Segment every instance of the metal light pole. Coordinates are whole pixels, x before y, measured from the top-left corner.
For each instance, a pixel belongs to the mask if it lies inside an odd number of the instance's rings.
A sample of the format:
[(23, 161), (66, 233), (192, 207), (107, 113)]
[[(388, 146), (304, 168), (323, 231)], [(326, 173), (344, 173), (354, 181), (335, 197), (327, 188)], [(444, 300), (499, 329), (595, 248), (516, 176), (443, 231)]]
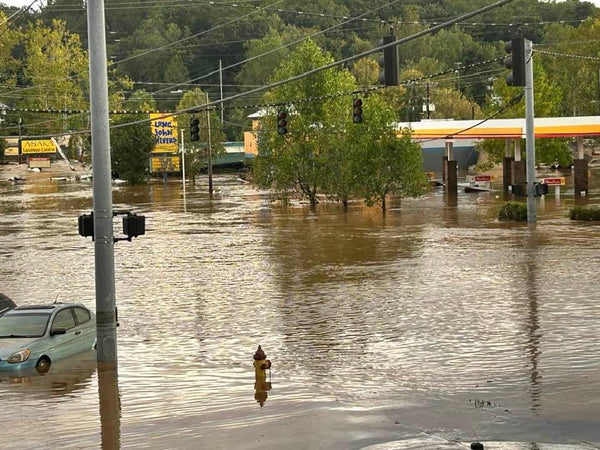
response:
[(219, 60), (219, 64), (220, 82), (220, 95), (221, 103), (220, 108), (221, 122), (223, 125), (224, 121), (224, 117), (223, 100), (223, 79), (222, 62), (223, 61)]
[(184, 208), (185, 210), (186, 200), (186, 185), (185, 164), (185, 158), (184, 137), (184, 129), (181, 129), (180, 132), (181, 155), (182, 159), (182, 184), (183, 192)]
[(90, 85), (93, 176), (93, 197), (95, 265), (96, 311), (97, 337), (97, 361), (102, 362), (117, 362), (115, 274), (114, 261), (113, 208), (112, 201), (111, 178), (110, 137), (109, 131), (108, 94), (104, 4), (104, 0), (88, 0), (87, 6)]
[[(207, 126), (208, 140), (207, 138), (208, 161), (208, 166), (209, 188), (209, 193), (212, 197), (213, 191), (212, 167), (211, 135), (211, 131), (210, 118), (209, 108), (207, 106), (206, 110)], [(206, 105), (209, 101), (208, 93), (206, 93)]]
[(534, 124), (534, 100), (533, 77), (532, 43), (530, 40), (524, 39), (525, 55), (525, 78), (526, 124), (526, 161), (527, 183), (527, 221), (529, 225), (535, 225), (537, 219), (536, 214), (536, 207), (534, 187), (535, 177), (535, 147)]

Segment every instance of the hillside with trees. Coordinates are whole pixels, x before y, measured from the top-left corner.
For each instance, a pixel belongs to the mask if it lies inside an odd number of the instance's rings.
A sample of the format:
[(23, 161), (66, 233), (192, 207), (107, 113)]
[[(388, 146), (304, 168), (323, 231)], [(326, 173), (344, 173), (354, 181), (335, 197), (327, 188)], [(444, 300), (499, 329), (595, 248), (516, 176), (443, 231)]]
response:
[[(313, 2), (270, 0), (231, 2), (135, 0), (106, 0), (106, 10), (111, 108), (175, 110), (189, 92), (208, 92), (211, 100), (221, 97), (220, 63), (222, 67), (222, 86), (224, 98), (248, 91), (276, 79), (287, 59), (309, 38), (335, 61), (375, 47), (384, 35), (406, 36), (487, 4), (489, 0), (455, 1), (448, 0), (371, 2), (355, 0), (317, 0)], [(562, 2), (518, 0), (457, 25), (399, 46), (401, 86), (381, 90), (379, 94), (397, 120), (421, 120), (424, 116), (421, 107), (429, 91), (430, 99), (437, 107), (431, 118), (485, 118), (514, 96), (517, 89), (506, 86), (501, 58), (505, 55), (502, 42), (520, 34), (532, 40), (537, 50), (599, 58), (600, 16), (592, 3), (573, 0)], [(3, 135), (57, 133), (88, 128), (87, 30), (84, 0), (51, 0), (39, 10), (19, 11), (15, 8), (0, 7), (0, 102), (7, 106), (2, 125)], [(536, 106), (537, 115), (597, 115), (600, 108), (600, 63), (594, 59), (573, 59), (536, 52), (536, 81), (540, 99)], [(269, 92), (248, 95), (225, 104), (223, 130), (226, 140), (238, 140), (249, 127), (247, 116), (275, 94)], [(351, 83), (359, 88), (379, 85), (378, 55), (373, 55), (344, 67), (352, 77)], [(523, 104), (503, 112), (503, 117), (522, 116)]]

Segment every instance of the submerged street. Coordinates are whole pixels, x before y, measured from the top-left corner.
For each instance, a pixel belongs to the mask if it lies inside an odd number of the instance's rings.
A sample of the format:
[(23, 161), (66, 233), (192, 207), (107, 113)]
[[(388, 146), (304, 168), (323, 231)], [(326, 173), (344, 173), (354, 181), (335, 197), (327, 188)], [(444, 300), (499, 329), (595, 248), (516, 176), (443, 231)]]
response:
[[(459, 194), (457, 206), (446, 206), (442, 191), (432, 190), (421, 198), (391, 202), (387, 216), (356, 201), (345, 214), (338, 204), (323, 202), (312, 213), (306, 204), (293, 203), (287, 210), (233, 174), (215, 177), (216, 196), (209, 199), (205, 179), (188, 188), (184, 199), (180, 180), (113, 188), (114, 209), (128, 209), (146, 215), (146, 236), (115, 245), (119, 361), (118, 375), (98, 371), (93, 351), (55, 363), (47, 375), (0, 375), (0, 421), (6, 429), (26, 428), (8, 448), (72, 447), (77, 448), (285, 448), (465, 448), (476, 439), (490, 448), (549, 448), (528, 443), (568, 444), (576, 448), (600, 447), (600, 388), (598, 263), (600, 226), (570, 221), (565, 214), (573, 203), (571, 178), (558, 205), (552, 191), (538, 207), (538, 230), (530, 231), (522, 224), (497, 222), (502, 193)], [(80, 302), (94, 310), (94, 249), (91, 241), (77, 235), (77, 217), (93, 208), (90, 183), (52, 182), (41, 174), (31, 174), (26, 183), (0, 186), (0, 289), (18, 304)], [(255, 392), (253, 355), (259, 344), (272, 362), (271, 391)], [(600, 171), (591, 171), (589, 204), (597, 204), (600, 197)]]

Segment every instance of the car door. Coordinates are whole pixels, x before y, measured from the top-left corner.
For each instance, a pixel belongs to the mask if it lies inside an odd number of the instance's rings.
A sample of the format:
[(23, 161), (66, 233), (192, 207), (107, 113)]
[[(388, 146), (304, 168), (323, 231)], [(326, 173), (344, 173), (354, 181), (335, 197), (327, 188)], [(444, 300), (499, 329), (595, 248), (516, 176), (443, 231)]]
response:
[(88, 309), (76, 306), (72, 308), (77, 324), (74, 331), (76, 336), (76, 344), (77, 352), (81, 352), (92, 349), (96, 336), (96, 331), (95, 324)]
[(52, 322), (51, 331), (58, 329), (64, 329), (66, 334), (50, 336), (53, 352), (53, 360), (61, 359), (77, 353), (76, 337), (77, 338), (75, 327), (76, 327), (75, 317), (72, 308), (64, 308), (57, 312)]

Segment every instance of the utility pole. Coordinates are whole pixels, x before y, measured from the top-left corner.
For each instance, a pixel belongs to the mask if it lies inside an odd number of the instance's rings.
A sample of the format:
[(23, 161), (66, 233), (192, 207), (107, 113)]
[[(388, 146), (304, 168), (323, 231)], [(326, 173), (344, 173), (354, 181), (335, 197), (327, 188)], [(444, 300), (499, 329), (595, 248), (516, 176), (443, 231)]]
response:
[(223, 77), (222, 64), (222, 60), (219, 60), (219, 64), (220, 82), (220, 100), (221, 98), (220, 108), (221, 122), (223, 125), (224, 121), (224, 117), (223, 98)]
[(88, 35), (90, 78), (91, 125), (92, 133), (93, 181), (93, 211), (95, 258), (96, 326), (97, 324), (97, 361), (117, 363), (116, 308), (114, 258), (113, 212), (111, 182), (110, 138), (109, 129), (107, 67), (104, 4), (104, 0), (88, 0), (87, 5)]
[(430, 119), (430, 84), (428, 81), (427, 86), (427, 100), (426, 109), (427, 119)]
[(537, 223), (534, 185), (535, 179), (535, 147), (534, 124), (534, 107), (533, 74), (532, 43), (530, 40), (524, 39), (525, 75), (525, 82), (526, 120), (526, 161), (527, 183), (527, 219), (528, 225), (533, 226)]
[[(213, 191), (212, 168), (211, 142), (211, 135), (210, 114), (208, 106), (206, 110), (207, 126), (208, 140), (207, 138), (208, 161), (208, 166), (209, 188), (209, 193), (212, 197)], [(208, 105), (209, 101), (208, 93), (206, 93), (206, 104)]]
[(457, 62), (456, 64), (455, 62), (456, 67), (457, 81), (457, 89), (460, 93), (461, 86), (460, 85), (460, 73), (459, 68), (460, 70), (461, 63)]

